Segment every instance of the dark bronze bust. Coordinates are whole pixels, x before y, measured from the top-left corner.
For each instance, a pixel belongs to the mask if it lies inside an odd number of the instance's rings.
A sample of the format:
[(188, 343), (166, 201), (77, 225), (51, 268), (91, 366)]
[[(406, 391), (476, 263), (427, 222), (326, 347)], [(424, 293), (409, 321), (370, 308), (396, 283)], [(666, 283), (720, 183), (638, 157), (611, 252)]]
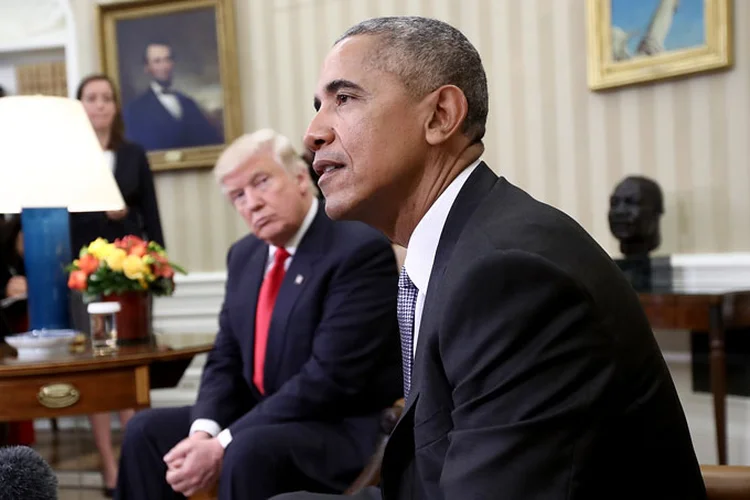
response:
[(609, 222), (611, 232), (620, 241), (620, 250), (625, 258), (636, 257), (645, 257), (659, 246), (661, 241), (659, 220), (664, 211), (662, 191), (657, 183), (649, 178), (638, 176), (628, 176), (619, 183), (610, 197)]

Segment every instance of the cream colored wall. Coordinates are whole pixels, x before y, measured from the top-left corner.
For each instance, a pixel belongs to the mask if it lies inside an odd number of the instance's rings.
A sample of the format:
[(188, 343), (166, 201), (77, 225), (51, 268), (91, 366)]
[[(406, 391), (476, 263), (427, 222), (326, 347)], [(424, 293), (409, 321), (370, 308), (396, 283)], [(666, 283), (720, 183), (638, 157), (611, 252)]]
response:
[[(311, 97), (320, 63), (333, 40), (350, 25), (368, 17), (396, 14), (419, 14), (443, 19), (463, 30), (479, 49), (489, 74), (491, 104), (485, 158), (491, 167), (540, 199), (562, 208), (587, 228), (608, 251), (618, 252), (606, 222), (607, 199), (614, 184), (626, 174), (637, 173), (653, 177), (664, 187), (666, 202), (661, 253), (750, 251), (750, 232), (747, 221), (750, 214), (750, 126), (750, 2), (734, 2), (736, 67), (730, 72), (596, 94), (587, 91), (584, 0), (236, 0), (236, 20), (245, 130), (271, 126), (298, 141), (312, 115)], [(156, 181), (168, 245), (173, 256), (194, 271), (222, 269), (225, 250), (245, 229), (218, 194), (208, 170), (157, 174)], [(79, 58), (82, 73), (97, 69), (98, 59), (94, 27), (94, 0), (72, 0), (79, 34)]]

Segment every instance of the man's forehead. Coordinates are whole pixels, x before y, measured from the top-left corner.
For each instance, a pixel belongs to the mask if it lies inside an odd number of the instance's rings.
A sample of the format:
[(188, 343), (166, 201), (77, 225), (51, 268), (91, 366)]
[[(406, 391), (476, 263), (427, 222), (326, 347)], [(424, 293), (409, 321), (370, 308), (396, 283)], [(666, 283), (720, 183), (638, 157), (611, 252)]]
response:
[(147, 47), (147, 53), (153, 55), (162, 55), (171, 52), (170, 46), (159, 44), (152, 44)]
[(372, 42), (371, 37), (356, 37), (344, 39), (333, 47), (329, 52), (323, 62), (319, 82), (321, 92), (331, 81), (338, 80), (347, 80), (351, 81), (360, 80), (366, 77), (369, 72), (373, 69), (373, 65), (366, 63), (369, 58), (372, 47)]
[(619, 185), (615, 191), (615, 194), (622, 196), (627, 196), (640, 195), (642, 192), (642, 187), (639, 183), (632, 181), (628, 181)]

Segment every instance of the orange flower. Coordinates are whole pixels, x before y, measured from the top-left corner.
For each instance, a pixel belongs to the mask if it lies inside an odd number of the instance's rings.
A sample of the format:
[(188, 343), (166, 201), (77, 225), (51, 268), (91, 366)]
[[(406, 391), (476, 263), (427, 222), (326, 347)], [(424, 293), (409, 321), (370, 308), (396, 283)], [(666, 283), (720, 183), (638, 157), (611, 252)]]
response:
[(153, 274), (158, 277), (162, 277), (170, 279), (174, 276), (174, 270), (168, 261), (166, 257), (158, 255), (154, 255)]
[(93, 273), (98, 268), (99, 264), (99, 260), (91, 254), (86, 254), (78, 259), (78, 268), (82, 271), (87, 274)]
[(161, 266), (160, 267), (158, 271), (158, 275), (165, 278), (170, 279), (174, 276), (174, 269), (168, 264)]
[(68, 284), (68, 288), (75, 290), (86, 290), (87, 286), (87, 282), (88, 274), (81, 270), (75, 270), (70, 273)]
[(134, 255), (138, 257), (143, 257), (147, 252), (147, 244), (144, 242), (140, 243), (138, 243), (133, 245), (130, 249), (129, 251), (129, 255)]
[(132, 235), (128, 235), (120, 239), (116, 239), (114, 243), (115, 246), (123, 249), (130, 253), (131, 248), (135, 246), (143, 245), (145, 247), (147, 246), (147, 242), (140, 238), (136, 236)]

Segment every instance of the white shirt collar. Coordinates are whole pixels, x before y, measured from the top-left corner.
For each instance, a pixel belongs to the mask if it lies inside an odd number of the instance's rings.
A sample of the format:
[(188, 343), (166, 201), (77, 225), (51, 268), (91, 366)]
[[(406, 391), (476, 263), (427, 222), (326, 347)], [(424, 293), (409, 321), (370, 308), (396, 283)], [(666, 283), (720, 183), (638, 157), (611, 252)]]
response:
[(164, 95), (165, 89), (163, 86), (158, 83), (154, 81), (151, 81), (150, 86), (153, 91), (158, 95)]
[(413, 232), (408, 243), (407, 251), (404, 266), (409, 277), (421, 294), (426, 295), (429, 281), (437, 249), (444, 226), (450, 211), (461, 189), (471, 174), (483, 159), (479, 158), (463, 170), (449, 185), (433, 204), (419, 222)]
[[(290, 255), (294, 256), (296, 250), (305, 234), (311, 225), (317, 213), (318, 207), (318, 200), (313, 195), (312, 202), (304, 219), (299, 229), (285, 246), (285, 248)], [(271, 262), (278, 247), (269, 244), (269, 262)]]

